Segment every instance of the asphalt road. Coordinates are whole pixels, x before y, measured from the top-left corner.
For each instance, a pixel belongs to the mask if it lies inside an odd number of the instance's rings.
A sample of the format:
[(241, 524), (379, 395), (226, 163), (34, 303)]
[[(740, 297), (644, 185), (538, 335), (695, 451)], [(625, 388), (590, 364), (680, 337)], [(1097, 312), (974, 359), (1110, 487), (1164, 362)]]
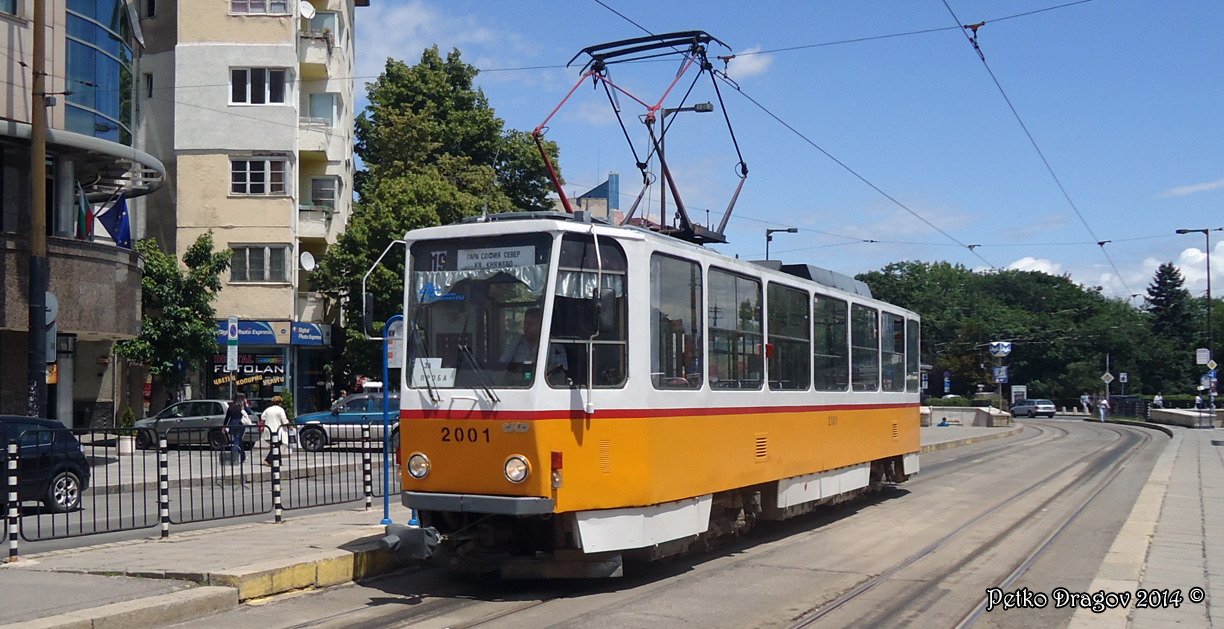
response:
[(628, 566), (626, 578), (597, 581), (502, 582), (493, 579), (467, 580), (431, 567), (413, 569), (365, 583), (279, 596), (217, 616), (182, 625), (186, 627), (471, 627), (781, 627), (904, 626), (1065, 627), (1073, 610), (995, 610), (976, 614), (990, 587), (1025, 588), (1047, 592), (1058, 586), (1085, 592), (1168, 439), (1162, 433), (1077, 420), (1031, 421), (1022, 435), (924, 455), (922, 473), (898, 489), (781, 523), (763, 523), (735, 544), (668, 563)]

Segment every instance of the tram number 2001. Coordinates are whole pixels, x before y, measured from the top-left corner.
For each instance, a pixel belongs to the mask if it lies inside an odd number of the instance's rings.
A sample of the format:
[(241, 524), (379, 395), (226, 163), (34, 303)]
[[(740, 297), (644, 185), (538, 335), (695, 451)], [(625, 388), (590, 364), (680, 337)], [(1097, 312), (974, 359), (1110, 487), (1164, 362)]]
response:
[(442, 442), (466, 442), (475, 443), (481, 441), (490, 442), (490, 431), (487, 429), (479, 430), (475, 428), (458, 428), (442, 427)]

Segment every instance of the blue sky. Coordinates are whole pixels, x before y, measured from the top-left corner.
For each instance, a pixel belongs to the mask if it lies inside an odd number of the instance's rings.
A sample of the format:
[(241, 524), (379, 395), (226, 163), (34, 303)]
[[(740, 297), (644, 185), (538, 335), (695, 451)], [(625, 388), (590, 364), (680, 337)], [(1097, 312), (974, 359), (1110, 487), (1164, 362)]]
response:
[[(724, 84), (723, 97), (750, 172), (720, 251), (750, 259), (764, 258), (764, 229), (797, 226), (799, 234), (775, 234), (770, 257), (855, 274), (901, 260), (947, 261), (974, 268), (1005, 267), (1055, 272), (1122, 298), (1144, 293), (1157, 265), (1171, 260), (1180, 267), (1190, 289), (1203, 295), (1207, 283), (1203, 234), (1175, 235), (1176, 228), (1224, 228), (1224, 86), (1219, 67), (1224, 55), (1224, 3), (1210, 0), (1179, 1), (1095, 0), (1009, 19), (1074, 0), (947, 0), (962, 25), (986, 21), (977, 38), (987, 62), (1066, 192), (1065, 196), (977, 55), (941, 0), (763, 2), (602, 0), (607, 5), (654, 33), (703, 29), (732, 47), (712, 49), (715, 55), (737, 54), (726, 70), (741, 90), (910, 211), (898, 206)], [(469, 0), (377, 0), (357, 11), (357, 90), (380, 71), (387, 56), (416, 63), (424, 47), (459, 48), (465, 61), (483, 70), (477, 81), (508, 128), (529, 131), (539, 125), (579, 78), (578, 68), (518, 69), (563, 65), (583, 47), (646, 34), (594, 0), (493, 2)], [(586, 84), (550, 123), (548, 138), (559, 143), (567, 193), (585, 191), (616, 170), (621, 174), (622, 208), (627, 209), (641, 188), (638, 170), (604, 95)], [(668, 160), (693, 218), (718, 222), (736, 184), (734, 151), (721, 115), (682, 113), (668, 136)], [(649, 102), (657, 101), (678, 67), (671, 61), (614, 66), (611, 78)], [(1224, 232), (1214, 232), (1213, 279), (1224, 279)], [(705, 77), (688, 102), (717, 100)], [(632, 114), (625, 119), (640, 148), (645, 136)], [(930, 29), (944, 30), (848, 43), (833, 43)], [(648, 194), (657, 216), (658, 187)]]

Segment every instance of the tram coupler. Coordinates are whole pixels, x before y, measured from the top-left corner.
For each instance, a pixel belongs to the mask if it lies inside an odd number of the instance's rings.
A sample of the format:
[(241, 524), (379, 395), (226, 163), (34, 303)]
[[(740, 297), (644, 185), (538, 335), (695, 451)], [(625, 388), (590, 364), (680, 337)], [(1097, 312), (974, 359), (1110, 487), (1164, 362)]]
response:
[(386, 536), (378, 541), (379, 548), (390, 555), (397, 563), (418, 563), (429, 559), (442, 541), (442, 536), (432, 527), (419, 527), (393, 523), (386, 526)]

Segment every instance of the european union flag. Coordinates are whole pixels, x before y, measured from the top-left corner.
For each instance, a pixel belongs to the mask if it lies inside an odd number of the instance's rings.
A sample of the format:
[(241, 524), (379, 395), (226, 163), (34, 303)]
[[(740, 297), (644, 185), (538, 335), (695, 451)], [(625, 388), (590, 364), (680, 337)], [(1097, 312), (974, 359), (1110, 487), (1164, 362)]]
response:
[(132, 249), (129, 217), (125, 197), (121, 194), (109, 210), (97, 216), (98, 222), (102, 223), (115, 242), (117, 246)]

